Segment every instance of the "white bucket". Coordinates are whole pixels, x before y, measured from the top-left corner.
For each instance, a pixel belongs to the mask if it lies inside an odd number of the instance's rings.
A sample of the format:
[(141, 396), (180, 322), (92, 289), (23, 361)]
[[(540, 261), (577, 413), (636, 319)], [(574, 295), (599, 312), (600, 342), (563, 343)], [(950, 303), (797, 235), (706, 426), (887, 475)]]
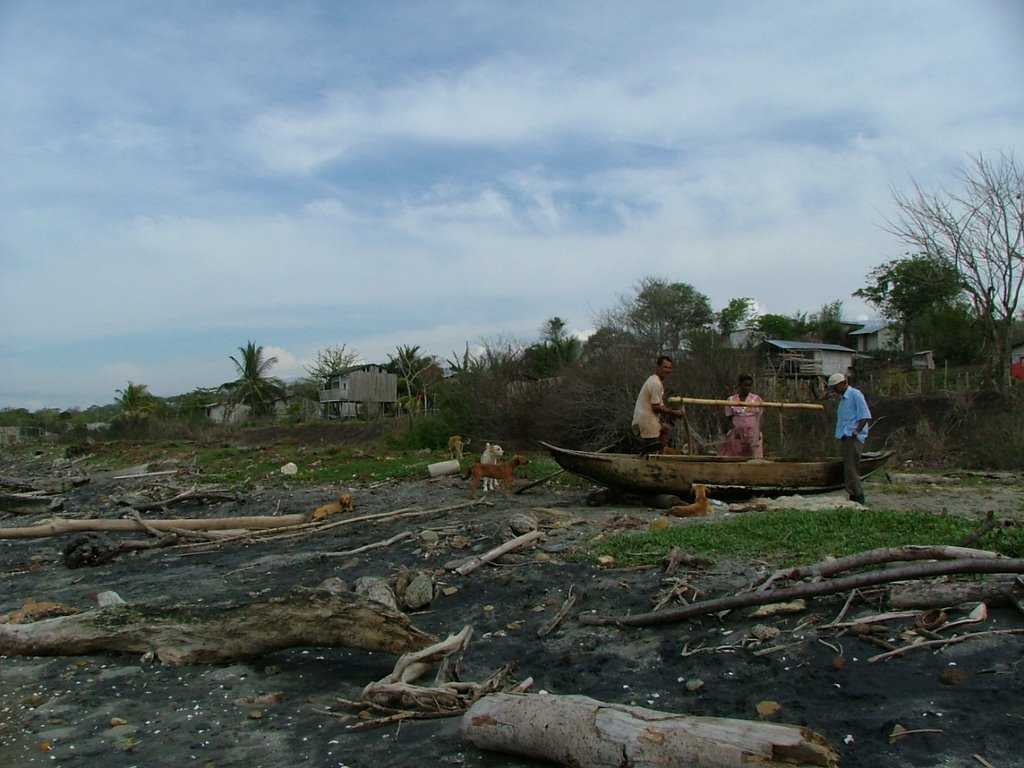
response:
[(443, 475), (454, 474), (460, 472), (460, 463), (456, 460), (449, 460), (447, 461), (439, 462), (428, 465), (428, 469), (431, 477), (437, 477)]

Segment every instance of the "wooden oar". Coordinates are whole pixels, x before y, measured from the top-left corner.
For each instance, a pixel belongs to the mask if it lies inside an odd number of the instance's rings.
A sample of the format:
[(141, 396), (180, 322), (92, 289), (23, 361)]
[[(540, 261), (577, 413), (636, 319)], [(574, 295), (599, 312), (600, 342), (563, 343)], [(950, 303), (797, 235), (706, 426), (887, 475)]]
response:
[(744, 401), (736, 401), (672, 396), (667, 399), (671, 403), (677, 403), (707, 405), (727, 407), (732, 406), (740, 406), (754, 408), (808, 409), (813, 410), (824, 410), (824, 405), (813, 403), (788, 403), (763, 401), (759, 403)]

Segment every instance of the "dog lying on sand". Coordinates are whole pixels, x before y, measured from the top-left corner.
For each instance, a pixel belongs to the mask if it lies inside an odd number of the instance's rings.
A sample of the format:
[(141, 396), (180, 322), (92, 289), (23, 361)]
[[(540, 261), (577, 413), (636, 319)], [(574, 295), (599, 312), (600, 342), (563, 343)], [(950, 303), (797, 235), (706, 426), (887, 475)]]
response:
[(314, 510), (310, 518), (310, 522), (319, 522), (334, 514), (352, 512), (354, 509), (354, 500), (351, 493), (340, 493), (336, 502), (320, 506)]
[(707, 496), (707, 491), (706, 486), (700, 484), (694, 484), (694, 488), (695, 500), (693, 504), (685, 505), (677, 505), (670, 508), (666, 514), (676, 517), (693, 517), (706, 516), (714, 514), (714, 510)]
[(475, 463), (462, 478), (472, 478), (471, 485), (471, 498), (476, 499), (478, 490), (483, 480), (491, 479), (495, 482), (501, 480), (506, 498), (510, 495), (511, 482), (514, 472), (517, 467), (528, 463), (528, 459), (521, 454), (517, 454), (507, 462), (491, 464)]

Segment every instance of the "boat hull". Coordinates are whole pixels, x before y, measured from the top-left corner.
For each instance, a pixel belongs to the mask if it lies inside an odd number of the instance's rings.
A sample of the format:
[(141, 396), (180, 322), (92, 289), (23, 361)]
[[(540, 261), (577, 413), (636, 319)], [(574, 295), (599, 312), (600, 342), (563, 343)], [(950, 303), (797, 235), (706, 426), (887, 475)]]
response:
[[(562, 448), (541, 442), (541, 444), (564, 470), (600, 485), (620, 491), (646, 495), (656, 494), (691, 495), (695, 484), (706, 485), (710, 497), (724, 499), (823, 493), (844, 488), (843, 467), (841, 458), (793, 459), (772, 458), (750, 459), (739, 457), (621, 454), (587, 452)], [(860, 470), (862, 477), (866, 477), (884, 465), (892, 455), (891, 451), (865, 453), (862, 457)]]

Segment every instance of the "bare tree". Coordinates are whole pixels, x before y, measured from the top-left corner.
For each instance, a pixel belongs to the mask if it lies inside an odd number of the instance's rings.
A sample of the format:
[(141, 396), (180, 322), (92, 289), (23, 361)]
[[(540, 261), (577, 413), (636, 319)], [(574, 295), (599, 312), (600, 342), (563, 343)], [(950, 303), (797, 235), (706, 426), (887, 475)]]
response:
[(1024, 172), (1011, 154), (1004, 152), (995, 161), (980, 155), (971, 157), (971, 166), (959, 173), (960, 191), (925, 191), (915, 181), (913, 194), (908, 196), (894, 191), (893, 198), (900, 212), (896, 220), (887, 222), (890, 232), (931, 257), (947, 259), (953, 263), (988, 343), (993, 379), (1004, 387), (1009, 385), (1008, 364), (1013, 324), (1024, 284)]
[(356, 364), (360, 361), (361, 357), (356, 351), (347, 351), (345, 343), (338, 346), (328, 346), (318, 351), (312, 363), (304, 367), (310, 379), (320, 386), (334, 373)]

